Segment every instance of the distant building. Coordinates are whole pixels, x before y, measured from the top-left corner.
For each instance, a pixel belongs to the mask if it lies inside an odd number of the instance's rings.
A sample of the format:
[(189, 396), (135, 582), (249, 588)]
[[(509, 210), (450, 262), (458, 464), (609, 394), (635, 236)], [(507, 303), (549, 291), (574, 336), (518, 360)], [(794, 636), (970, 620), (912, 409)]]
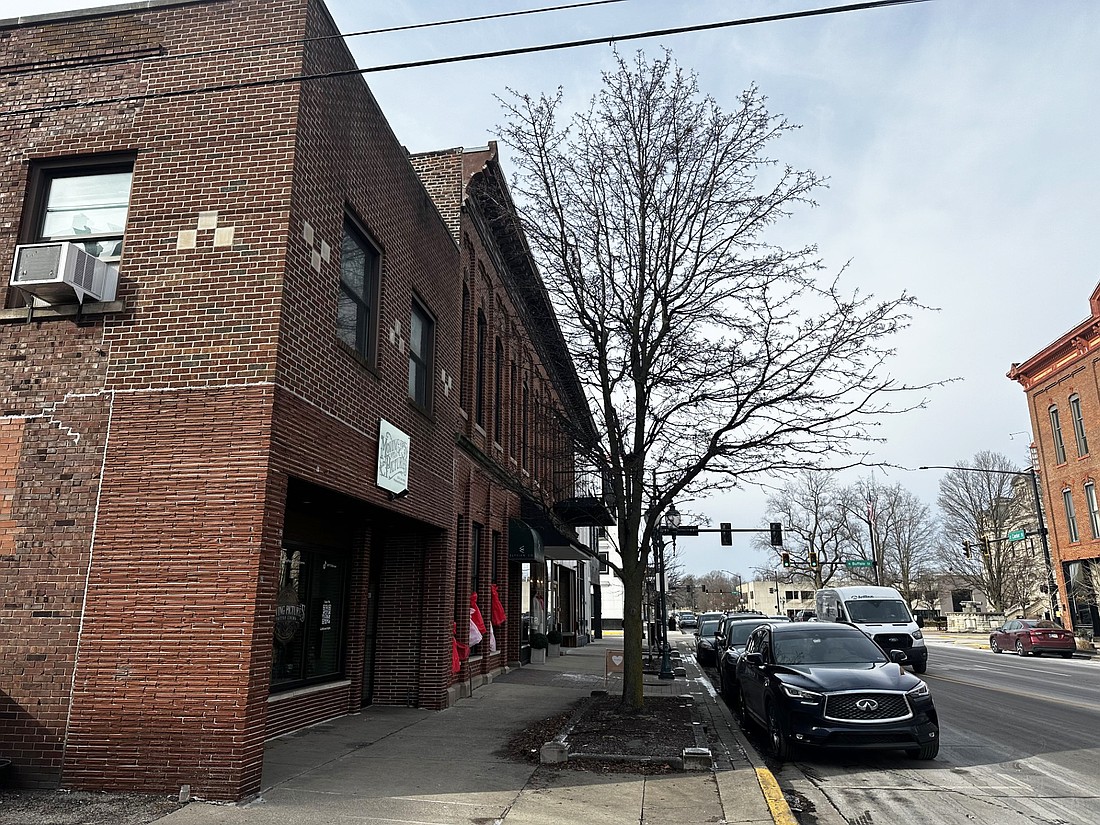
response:
[(1095, 486), (1100, 475), (1100, 384), (1096, 366), (1100, 355), (1100, 285), (1090, 295), (1088, 318), (1021, 363), (1013, 364), (1007, 376), (1021, 384), (1027, 396), (1036, 453), (1036, 464), (1043, 496), (1053, 564), (1059, 590), (1060, 604), (1065, 606), (1062, 620), (1084, 635), (1100, 634), (1098, 599), (1100, 592), (1100, 500)]

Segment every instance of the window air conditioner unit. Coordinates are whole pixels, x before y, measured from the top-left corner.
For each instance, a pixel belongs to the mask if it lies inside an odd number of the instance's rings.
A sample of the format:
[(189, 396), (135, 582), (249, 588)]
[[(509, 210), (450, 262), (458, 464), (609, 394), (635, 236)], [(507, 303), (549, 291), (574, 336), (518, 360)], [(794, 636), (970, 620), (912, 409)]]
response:
[(106, 263), (88, 253), (79, 245), (67, 241), (17, 245), (10, 284), (48, 304), (70, 304), (75, 300), (82, 304), (87, 299), (95, 301), (115, 301), (118, 273)]

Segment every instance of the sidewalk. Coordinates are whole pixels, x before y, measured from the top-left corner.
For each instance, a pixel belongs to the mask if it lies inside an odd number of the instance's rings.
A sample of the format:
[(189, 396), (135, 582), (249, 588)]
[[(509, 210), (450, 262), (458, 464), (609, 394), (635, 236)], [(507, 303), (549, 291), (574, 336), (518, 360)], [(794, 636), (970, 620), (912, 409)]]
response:
[(261, 797), (238, 806), (194, 802), (159, 821), (158, 825), (387, 825), (400, 822), (422, 825), (582, 825), (688, 825), (719, 822), (791, 825), (795, 822), (770, 772), (763, 768), (730, 715), (694, 662), (685, 656), (688, 679), (675, 679), (675, 691), (692, 693), (704, 721), (721, 739), (713, 770), (653, 776), (593, 773), (509, 761), (502, 749), (512, 734), (531, 722), (565, 711), (574, 701), (604, 687), (605, 651), (621, 645), (621, 639), (608, 639), (571, 650), (555, 660), (510, 671), (445, 711), (433, 712), (407, 708), (375, 707), (272, 741), (266, 746)]

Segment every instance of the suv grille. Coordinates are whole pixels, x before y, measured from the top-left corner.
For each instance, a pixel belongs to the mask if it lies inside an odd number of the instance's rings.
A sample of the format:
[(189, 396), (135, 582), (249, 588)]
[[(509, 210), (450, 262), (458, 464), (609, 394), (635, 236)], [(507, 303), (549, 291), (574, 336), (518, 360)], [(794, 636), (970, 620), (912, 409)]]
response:
[(907, 650), (913, 646), (913, 640), (908, 634), (902, 633), (887, 633), (873, 636), (873, 640), (879, 647), (885, 651), (893, 649)]
[(898, 720), (910, 718), (912, 714), (905, 696), (897, 693), (860, 692), (856, 693), (833, 694), (827, 695), (824, 714), (827, 719), (851, 722), (873, 722)]

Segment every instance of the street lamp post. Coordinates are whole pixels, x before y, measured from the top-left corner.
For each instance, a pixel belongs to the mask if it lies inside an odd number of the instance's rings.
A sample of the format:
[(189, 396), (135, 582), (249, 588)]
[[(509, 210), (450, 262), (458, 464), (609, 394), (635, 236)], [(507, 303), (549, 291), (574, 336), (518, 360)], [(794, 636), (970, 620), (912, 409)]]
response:
[[(661, 667), (659, 674), (659, 679), (673, 679), (674, 675), (671, 666), (668, 636), (668, 621), (666, 603), (665, 549), (666, 541), (664, 531), (660, 531), (658, 546), (659, 550), (659, 617), (661, 621), (663, 637)], [(667, 532), (671, 534), (675, 543), (676, 531), (681, 525), (681, 516), (672, 503), (664, 516), (664, 525)]]
[(1043, 551), (1046, 570), (1048, 600), (1052, 620), (1055, 615), (1055, 601), (1056, 587), (1048, 540), (1048, 532), (1045, 524), (1036, 471), (1033, 466), (1021, 471), (1014, 471), (983, 468), (932, 465), (919, 467), (920, 470), (939, 469), (965, 471), (999, 475), (1028, 476), (1030, 480), (1033, 496), (1037, 525), (1037, 531), (1040, 537)]

